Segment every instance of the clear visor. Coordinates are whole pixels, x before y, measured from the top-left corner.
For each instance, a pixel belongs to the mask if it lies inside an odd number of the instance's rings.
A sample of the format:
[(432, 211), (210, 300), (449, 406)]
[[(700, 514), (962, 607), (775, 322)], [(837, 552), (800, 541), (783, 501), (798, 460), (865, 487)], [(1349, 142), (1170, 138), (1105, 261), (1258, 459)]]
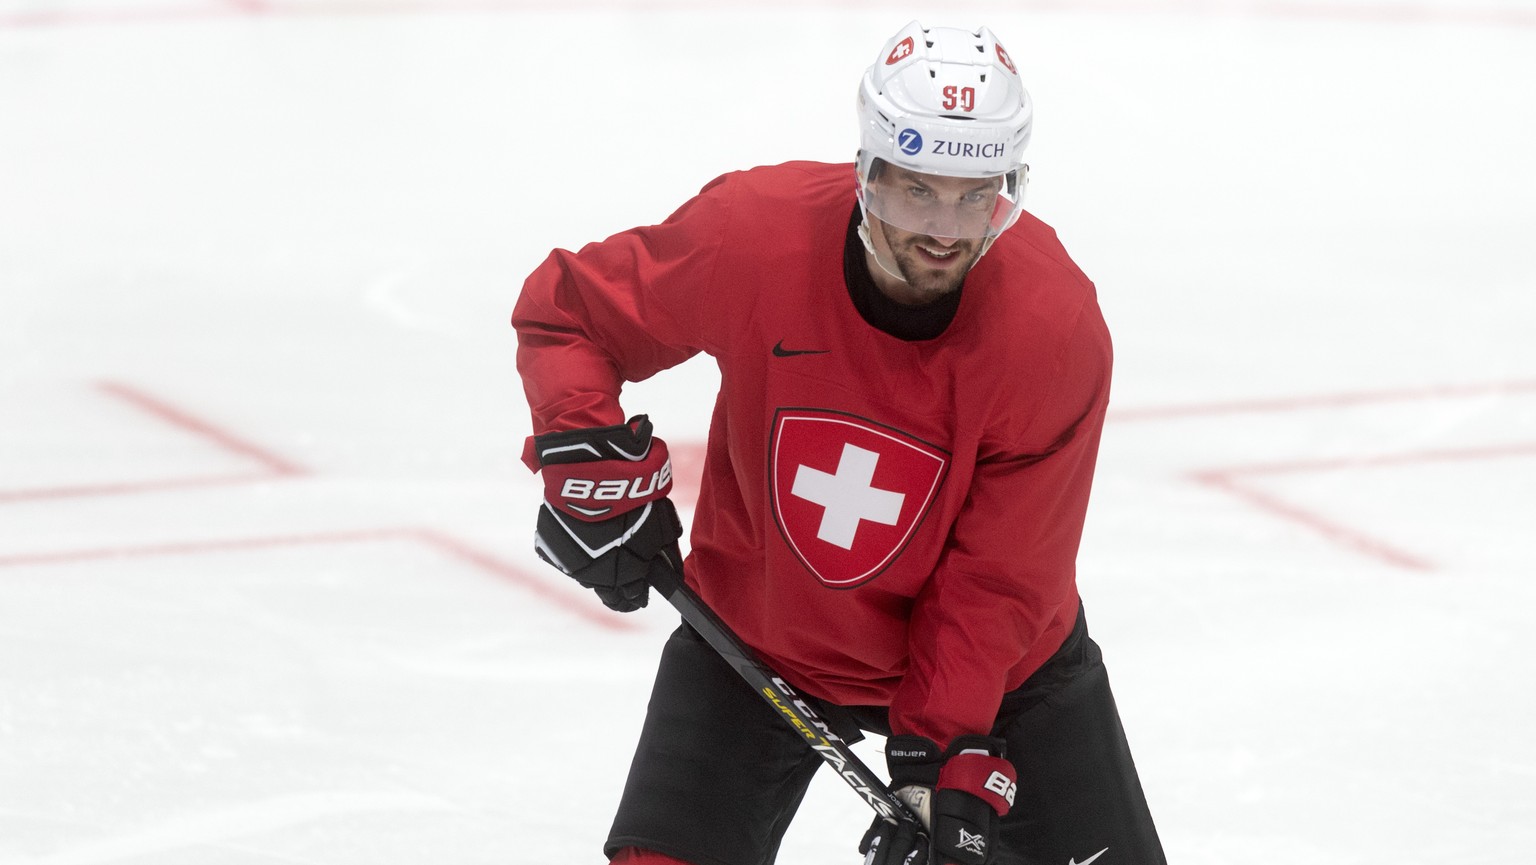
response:
[(1020, 209), (1027, 167), (1000, 176), (971, 178), (925, 174), (886, 164), (877, 166), (873, 178), (863, 184), (863, 201), (866, 211), (883, 222), (905, 231), (941, 238), (974, 239), (996, 237), (1016, 219)]

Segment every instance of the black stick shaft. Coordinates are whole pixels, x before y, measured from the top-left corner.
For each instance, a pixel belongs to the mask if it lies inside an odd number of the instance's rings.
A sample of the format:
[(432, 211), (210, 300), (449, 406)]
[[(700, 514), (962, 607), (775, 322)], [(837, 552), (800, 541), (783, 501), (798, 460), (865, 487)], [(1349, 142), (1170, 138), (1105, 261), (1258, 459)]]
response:
[(799, 734), (867, 804), (881, 816), (895, 820), (918, 820), (907, 807), (895, 797), (883, 781), (858, 758), (849, 747), (796, 691), (769, 667), (688, 587), (679, 573), (658, 556), (649, 573), (649, 582), (715, 650), (775, 709), (777, 714)]

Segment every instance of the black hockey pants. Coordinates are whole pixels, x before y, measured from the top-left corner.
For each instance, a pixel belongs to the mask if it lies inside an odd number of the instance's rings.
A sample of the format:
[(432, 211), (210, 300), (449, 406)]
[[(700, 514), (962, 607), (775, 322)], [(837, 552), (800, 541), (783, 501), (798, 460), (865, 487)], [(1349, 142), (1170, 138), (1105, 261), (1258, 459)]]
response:
[[(662, 655), (646, 719), (619, 808), (604, 851), (610, 856), (623, 847), (647, 848), (699, 865), (769, 865), (822, 759), (685, 623), (669, 638)], [(1081, 616), (1060, 650), (1019, 688), (1005, 695), (993, 734), (1004, 738), (1019, 779), (1018, 793), (994, 852), (995, 865), (1066, 865), (1094, 860), (1094, 865), (1162, 865), (1166, 862), (1119, 718), (1100, 653)], [(884, 708), (824, 706), (823, 716), (850, 742), (863, 738), (858, 729), (889, 735)], [(848, 861), (857, 860), (856, 846), (865, 826), (847, 827)]]

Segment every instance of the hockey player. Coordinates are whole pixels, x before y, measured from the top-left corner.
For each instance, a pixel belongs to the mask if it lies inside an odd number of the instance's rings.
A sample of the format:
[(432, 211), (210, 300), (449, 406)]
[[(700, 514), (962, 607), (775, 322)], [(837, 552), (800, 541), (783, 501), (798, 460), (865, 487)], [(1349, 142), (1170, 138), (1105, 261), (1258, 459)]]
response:
[[(922, 822), (877, 820), (855, 842), (871, 864), (1152, 865), (1165, 861), (1075, 583), (1075, 563), (1110, 385), (1111, 344), (1091, 285), (1046, 226), (1021, 208), (1033, 108), (1011, 58), (991, 33), (910, 24), (882, 48), (858, 88), (859, 149), (855, 165), (794, 162), (717, 178), (661, 224), (627, 231), (574, 253), (557, 249), (527, 280), (514, 312), (519, 364), (535, 427), (523, 459), (546, 480), (535, 540), (540, 554), (621, 612), (646, 606), (648, 568), (678, 566), (703, 600), (851, 742), (867, 731), (884, 735), (891, 785)], [(769, 865), (820, 761), (801, 738), (685, 624), (663, 648), (649, 711), (604, 852), (620, 865)], [(687, 562), (680, 562), (666, 446), (643, 415), (625, 420), (619, 390), (705, 351), (722, 372)]]

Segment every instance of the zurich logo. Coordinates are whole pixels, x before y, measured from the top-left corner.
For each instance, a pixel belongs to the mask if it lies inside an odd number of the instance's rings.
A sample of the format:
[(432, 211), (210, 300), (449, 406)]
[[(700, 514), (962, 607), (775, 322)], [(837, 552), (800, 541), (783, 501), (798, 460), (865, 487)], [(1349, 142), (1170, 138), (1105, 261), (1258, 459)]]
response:
[(923, 139), (920, 133), (914, 129), (908, 128), (898, 133), (897, 140), (900, 150), (907, 155), (916, 155), (923, 150)]

